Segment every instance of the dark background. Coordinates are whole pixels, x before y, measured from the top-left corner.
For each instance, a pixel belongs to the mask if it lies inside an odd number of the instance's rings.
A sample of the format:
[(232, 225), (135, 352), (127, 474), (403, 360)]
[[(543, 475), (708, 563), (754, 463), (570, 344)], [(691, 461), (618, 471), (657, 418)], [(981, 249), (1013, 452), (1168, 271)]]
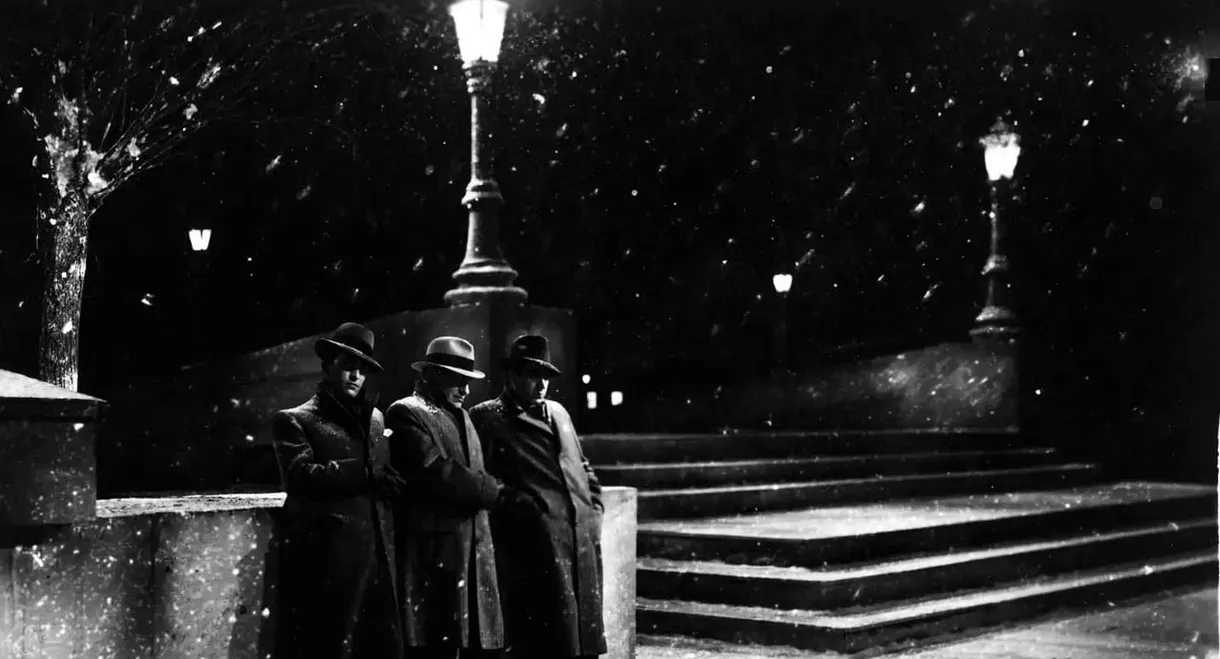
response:
[[(1017, 172), (1019, 200), (1003, 211), (1012, 224), (1019, 306), (1038, 357), (1045, 407), (1071, 435), (1125, 465), (1151, 474), (1211, 478), (1220, 396), (1212, 376), (1217, 366), (1217, 115), (1201, 103), (1205, 58), (1216, 55), (1220, 10), (1208, 2), (1092, 2), (806, 3), (652, 3), (621, 1), (526, 5), (511, 16), (497, 80), (496, 174), (505, 194), (503, 245), (533, 303), (576, 310), (582, 371), (623, 385), (629, 398), (699, 394), (770, 371), (775, 308), (772, 273), (796, 273), (788, 304), (790, 358), (799, 371), (846, 343), (859, 355), (964, 338), (984, 299), (980, 269), (987, 255), (986, 178), (978, 139), (1002, 114), (1016, 124), (1024, 146)], [(437, 306), (464, 252), (465, 214), (459, 203), (468, 175), (469, 110), (453, 29), (442, 4), (359, 4), (332, 7), (337, 29), (269, 62), (265, 76), (228, 106), (226, 116), (190, 139), (166, 165), (114, 193), (94, 218), (82, 334), (81, 389), (100, 396), (134, 377), (171, 373), (191, 361), (246, 352), (327, 330), (342, 322)], [(40, 272), (34, 240), (34, 208), (42, 181), (29, 165), (39, 137), (10, 105), (0, 130), (0, 367), (33, 374)], [(205, 222), (215, 231), (206, 263), (191, 264), (186, 230)], [(262, 31), (300, 19), (269, 5), (256, 9)], [(256, 10), (216, 4), (204, 8), (218, 17)], [(46, 32), (2, 36), (36, 41), (56, 32), (49, 18)], [(58, 14), (60, 21), (83, 20), (84, 11)]]

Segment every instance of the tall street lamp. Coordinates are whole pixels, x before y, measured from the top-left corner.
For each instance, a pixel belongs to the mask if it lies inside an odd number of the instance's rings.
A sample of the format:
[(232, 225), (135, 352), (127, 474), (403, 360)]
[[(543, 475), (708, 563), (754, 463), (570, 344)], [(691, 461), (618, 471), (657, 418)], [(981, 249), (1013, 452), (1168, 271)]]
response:
[(971, 334), (975, 339), (1008, 342), (1014, 341), (1020, 332), (1019, 318), (1012, 308), (1010, 271), (1007, 250), (1007, 226), (1000, 217), (1000, 197), (1010, 198), (1012, 180), (1021, 150), (1019, 136), (1000, 119), (980, 142), (984, 149), (984, 160), (990, 183), (991, 208), (989, 215), (991, 227), (990, 254), (982, 273), (987, 279), (987, 298), (985, 306), (976, 319)]
[(792, 285), (793, 277), (790, 273), (776, 273), (772, 279), (773, 286), (777, 294), (776, 302), (777, 306), (775, 327), (776, 361), (775, 368), (777, 374), (788, 372), (787, 360), (787, 297)]
[(455, 24), (463, 66), (471, 99), (471, 177), (462, 202), (469, 212), (467, 246), (464, 259), (452, 276), (458, 287), (445, 293), (444, 300), (450, 307), (488, 300), (497, 300), (523, 305), (528, 298), (527, 291), (513, 284), (518, 274), (503, 257), (499, 240), (499, 212), (503, 199), (498, 185), (492, 178), (493, 158), (490, 146), (492, 133), (481, 121), (487, 107), (491, 80), (500, 52), (509, 4), (503, 0), (458, 0), (449, 6), (449, 12)]

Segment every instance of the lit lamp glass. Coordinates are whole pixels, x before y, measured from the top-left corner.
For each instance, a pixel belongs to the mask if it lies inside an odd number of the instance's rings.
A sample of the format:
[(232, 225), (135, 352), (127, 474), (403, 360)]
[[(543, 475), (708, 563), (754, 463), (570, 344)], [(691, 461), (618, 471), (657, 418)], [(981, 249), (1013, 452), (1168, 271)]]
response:
[(780, 294), (785, 294), (789, 292), (792, 285), (793, 277), (791, 274), (783, 273), (774, 275), (772, 280), (775, 291)]
[(509, 5), (502, 0), (459, 0), (449, 5), (449, 12), (455, 24), (461, 58), (467, 66), (477, 61), (498, 62)]
[(994, 182), (1003, 179), (1012, 179), (1021, 151), (1019, 135), (1014, 132), (1002, 121), (998, 121), (993, 127), (989, 134), (980, 139), (984, 152), (985, 165), (990, 181)]
[(188, 237), (193, 251), (198, 252), (207, 251), (209, 247), (212, 234), (212, 229), (192, 229), (188, 231)]

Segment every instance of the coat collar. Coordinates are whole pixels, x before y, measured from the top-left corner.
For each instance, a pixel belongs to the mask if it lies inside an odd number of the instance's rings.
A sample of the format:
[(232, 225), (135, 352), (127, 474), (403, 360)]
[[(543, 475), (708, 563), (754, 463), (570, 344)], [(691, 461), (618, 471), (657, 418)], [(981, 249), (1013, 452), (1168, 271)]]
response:
[(500, 400), (507, 414), (517, 419), (549, 434), (556, 434), (553, 422), (553, 417), (545, 400), (543, 405), (550, 419), (541, 419), (527, 411), (518, 398), (510, 391), (506, 389), (500, 394)]
[(354, 429), (362, 437), (367, 437), (370, 431), (373, 406), (363, 389), (355, 400), (348, 402), (341, 400), (331, 389), (324, 380), (318, 383), (316, 397), (319, 408), (342, 425)]

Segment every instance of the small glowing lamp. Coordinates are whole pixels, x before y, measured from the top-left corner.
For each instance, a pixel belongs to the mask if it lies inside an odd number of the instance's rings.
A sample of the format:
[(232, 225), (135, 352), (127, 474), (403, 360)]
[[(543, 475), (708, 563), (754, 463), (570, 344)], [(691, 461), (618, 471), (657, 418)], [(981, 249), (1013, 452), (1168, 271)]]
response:
[(207, 251), (209, 247), (212, 233), (212, 229), (192, 229), (188, 231), (188, 237), (193, 251), (198, 252)]
[(586, 392), (587, 408), (591, 410), (597, 408), (597, 392)]
[(588, 374), (586, 374), (582, 376), (582, 382), (587, 385), (590, 384), (591, 380), (591, 376)]
[(459, 43), (460, 56), (467, 66), (480, 61), (493, 63), (497, 61), (500, 53), (509, 5), (503, 0), (458, 0), (449, 6), (449, 13), (454, 21)]
[(610, 395), (610, 400), (611, 406), (618, 406), (622, 404), (623, 400), (623, 392), (619, 391), (612, 391)]
[(774, 275), (772, 280), (775, 291), (781, 295), (789, 292), (792, 286), (793, 276), (787, 273), (780, 273)]
[(1003, 179), (1012, 179), (1021, 152), (1019, 135), (1012, 130), (1000, 119), (992, 128), (989, 134), (979, 140), (984, 149), (985, 164), (988, 174), (989, 180), (993, 182)]

